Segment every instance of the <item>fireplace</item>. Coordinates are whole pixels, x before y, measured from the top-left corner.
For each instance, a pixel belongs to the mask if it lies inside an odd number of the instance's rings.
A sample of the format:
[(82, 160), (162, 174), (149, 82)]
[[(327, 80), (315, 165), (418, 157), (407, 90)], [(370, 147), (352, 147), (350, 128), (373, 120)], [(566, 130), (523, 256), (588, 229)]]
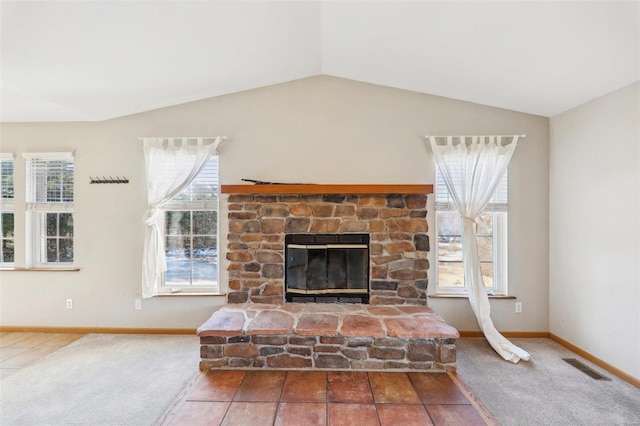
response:
[[(198, 329), (201, 345), (201, 369), (279, 369), (455, 371), (455, 340), (460, 334), (426, 306), (429, 242), (426, 205), (432, 185), (310, 185), (222, 185), (221, 192), (228, 195), (227, 270), (229, 274), (227, 304), (215, 312), (209, 320)], [(310, 300), (320, 302), (344, 302), (340, 303), (290, 303)], [(354, 298), (368, 302), (348, 304)]]
[[(426, 204), (432, 185), (222, 185), (222, 193), (228, 194), (228, 228), (227, 239), (228, 303), (282, 304), (296, 297), (322, 302), (336, 300), (346, 302), (351, 298), (360, 298), (359, 302), (374, 305), (408, 304), (425, 306), (429, 264), (428, 258), (429, 244)], [(307, 278), (309, 267), (314, 270), (323, 265), (319, 278)], [(349, 264), (365, 264), (359, 274), (348, 266), (345, 272), (344, 263)], [(349, 240), (360, 235), (366, 235), (365, 239)], [(346, 283), (339, 291), (336, 282)], [(292, 257), (290, 262), (287, 247), (289, 243)], [(292, 241), (290, 235), (297, 235), (298, 240)], [(326, 281), (326, 287), (315, 288)], [(361, 244), (367, 247), (348, 247)], [(313, 248), (305, 246), (327, 246)]]
[(369, 303), (369, 234), (286, 234), (285, 239), (285, 297), (288, 302), (351, 303)]

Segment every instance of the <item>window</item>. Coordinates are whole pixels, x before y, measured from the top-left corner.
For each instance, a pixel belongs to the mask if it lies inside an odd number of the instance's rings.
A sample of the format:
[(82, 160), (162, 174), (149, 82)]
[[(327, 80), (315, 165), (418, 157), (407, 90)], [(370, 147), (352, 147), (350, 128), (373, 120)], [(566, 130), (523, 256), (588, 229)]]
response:
[(13, 267), (14, 263), (14, 208), (13, 204), (14, 200), (14, 162), (13, 155), (9, 154), (0, 154), (0, 244), (0, 267), (9, 268)]
[[(508, 180), (506, 172), (492, 199), (479, 218), (476, 225), (478, 247), (484, 284), (490, 294), (507, 294), (507, 194)], [(449, 195), (441, 173), (437, 169), (436, 188), (436, 226), (438, 234), (437, 256), (438, 264), (437, 292), (444, 293), (466, 293), (462, 261), (462, 248), (461, 235), (462, 219)]]
[(32, 266), (42, 266), (46, 267), (67, 266), (74, 262), (74, 232), (73, 213), (74, 191), (74, 162), (72, 153), (44, 153), (42, 154), (24, 154), (26, 161), (26, 199), (27, 221), (31, 249), (27, 257), (32, 256), (28, 263)]
[(169, 202), (163, 206), (164, 214), (164, 237), (167, 268), (164, 278), (164, 287), (161, 291), (171, 291), (195, 289), (199, 290), (218, 291), (218, 247), (217, 243), (218, 205), (218, 156), (212, 156), (192, 182)]

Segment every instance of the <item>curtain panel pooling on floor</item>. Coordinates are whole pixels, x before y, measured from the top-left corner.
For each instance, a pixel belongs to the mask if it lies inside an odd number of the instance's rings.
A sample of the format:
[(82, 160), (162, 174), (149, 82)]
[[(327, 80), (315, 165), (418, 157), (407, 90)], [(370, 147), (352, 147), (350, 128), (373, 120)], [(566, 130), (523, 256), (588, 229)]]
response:
[(453, 201), (463, 219), (462, 230), (462, 251), (464, 275), (470, 303), (480, 328), (492, 347), (505, 359), (515, 363), (521, 360), (529, 361), (530, 356), (527, 352), (511, 343), (497, 331), (490, 316), (490, 304), (483, 280), (479, 256), (475, 222), (491, 199), (508, 166), (517, 145), (518, 136), (504, 137), (512, 140), (503, 145), (503, 136), (453, 136), (441, 137), (446, 143), (438, 144), (435, 136), (428, 136), (439, 169), (445, 181), (446, 186)]

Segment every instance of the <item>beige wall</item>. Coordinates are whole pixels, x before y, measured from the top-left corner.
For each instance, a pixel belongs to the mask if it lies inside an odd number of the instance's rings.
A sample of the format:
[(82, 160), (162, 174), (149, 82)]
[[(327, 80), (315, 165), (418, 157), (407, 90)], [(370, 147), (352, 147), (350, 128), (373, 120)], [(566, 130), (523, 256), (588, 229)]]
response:
[[(523, 303), (523, 314), (514, 314), (514, 300), (491, 300), (497, 329), (516, 331), (548, 331), (548, 122), (547, 118), (326, 76), (315, 77), (95, 123), (2, 124), (2, 152), (76, 150), (76, 260), (81, 272), (0, 272), (1, 325), (125, 327), (198, 327), (224, 299), (219, 297), (163, 297), (143, 301), (143, 311), (134, 311), (134, 299), (140, 295), (141, 255), (144, 228), (142, 224), (146, 198), (143, 155), (138, 136), (229, 136), (221, 148), (221, 183), (240, 183), (241, 178), (281, 181), (331, 183), (434, 183), (434, 161), (422, 138), (426, 134), (528, 134), (515, 153), (510, 169), (509, 262), (509, 291)], [(430, 299), (429, 304), (461, 331), (478, 329), (466, 300)], [(89, 176), (128, 176), (130, 185), (89, 185)], [(24, 213), (17, 210), (16, 227), (18, 262), (24, 259)], [(19, 157), (16, 167), (18, 206), (23, 196), (24, 163)], [(65, 298), (74, 298), (74, 310), (65, 310)], [(221, 283), (226, 283), (225, 260), (221, 261)], [(220, 228), (226, 230), (226, 211), (222, 211)], [(428, 222), (433, 223), (433, 201), (431, 196)]]
[(640, 83), (635, 83), (564, 113), (551, 119), (550, 182), (550, 331), (564, 339), (624, 371), (640, 379), (640, 111), (639, 103)]

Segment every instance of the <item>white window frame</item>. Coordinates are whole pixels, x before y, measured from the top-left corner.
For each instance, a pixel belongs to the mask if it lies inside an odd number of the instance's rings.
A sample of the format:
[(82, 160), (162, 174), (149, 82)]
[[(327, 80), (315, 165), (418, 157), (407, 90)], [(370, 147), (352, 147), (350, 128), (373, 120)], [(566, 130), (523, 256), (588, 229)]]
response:
[[(216, 225), (215, 229), (216, 249), (219, 253), (219, 159), (218, 155), (212, 155), (207, 161), (199, 174), (195, 177), (193, 182), (182, 191), (172, 200), (161, 207), (162, 215), (161, 237), (166, 243), (166, 224), (167, 212), (172, 211), (191, 211), (191, 236), (193, 239), (193, 213), (201, 211), (216, 211)], [(179, 293), (197, 292), (218, 293), (220, 290), (220, 266), (219, 259), (217, 257), (215, 285), (191, 283), (182, 285), (174, 283), (168, 283), (165, 281), (166, 273), (162, 275), (162, 282), (159, 289), (159, 293)], [(204, 200), (200, 200), (180, 199), (182, 195), (189, 194), (201, 173), (209, 170), (208, 167), (212, 167), (215, 172), (213, 177), (215, 189), (214, 199)]]
[(46, 153), (24, 153), (23, 157), (26, 161), (26, 196), (25, 200), (26, 222), (26, 268), (59, 269), (72, 268), (76, 261), (75, 238), (75, 222), (73, 226), (73, 260), (69, 262), (50, 262), (46, 260), (46, 214), (51, 213), (74, 213), (74, 207), (75, 191), (73, 191), (73, 201), (48, 202), (38, 201), (37, 197), (40, 193), (36, 187), (36, 181), (33, 175), (32, 160), (69, 161), (74, 165), (74, 173), (71, 178), (75, 187), (75, 171), (74, 152), (48, 152)]
[(6, 198), (0, 195), (0, 212), (2, 215), (7, 214), (13, 214), (14, 220), (13, 238), (5, 238), (4, 233), (2, 217), (0, 215), (0, 233), (0, 243), (6, 240), (13, 240), (14, 246), (14, 262), (5, 262), (4, 257), (0, 258), (0, 269), (13, 269), (15, 266), (15, 210), (14, 206), (15, 192), (15, 166), (14, 155), (10, 153), (0, 153), (0, 162), (11, 162), (13, 171), (13, 196)]
[[(482, 213), (492, 213), (492, 232), (493, 250), (492, 255), (493, 277), (493, 287), (485, 287), (489, 295), (508, 295), (508, 201), (507, 197), (508, 189), (508, 176), (506, 172), (491, 201)], [(451, 286), (441, 285), (439, 277), (440, 264), (438, 252), (439, 248), (440, 228), (438, 221), (438, 213), (442, 211), (459, 212), (449, 196), (441, 174), (436, 166), (436, 201), (435, 205), (436, 237), (435, 263), (436, 281), (436, 294), (466, 295), (468, 291), (466, 286)]]

